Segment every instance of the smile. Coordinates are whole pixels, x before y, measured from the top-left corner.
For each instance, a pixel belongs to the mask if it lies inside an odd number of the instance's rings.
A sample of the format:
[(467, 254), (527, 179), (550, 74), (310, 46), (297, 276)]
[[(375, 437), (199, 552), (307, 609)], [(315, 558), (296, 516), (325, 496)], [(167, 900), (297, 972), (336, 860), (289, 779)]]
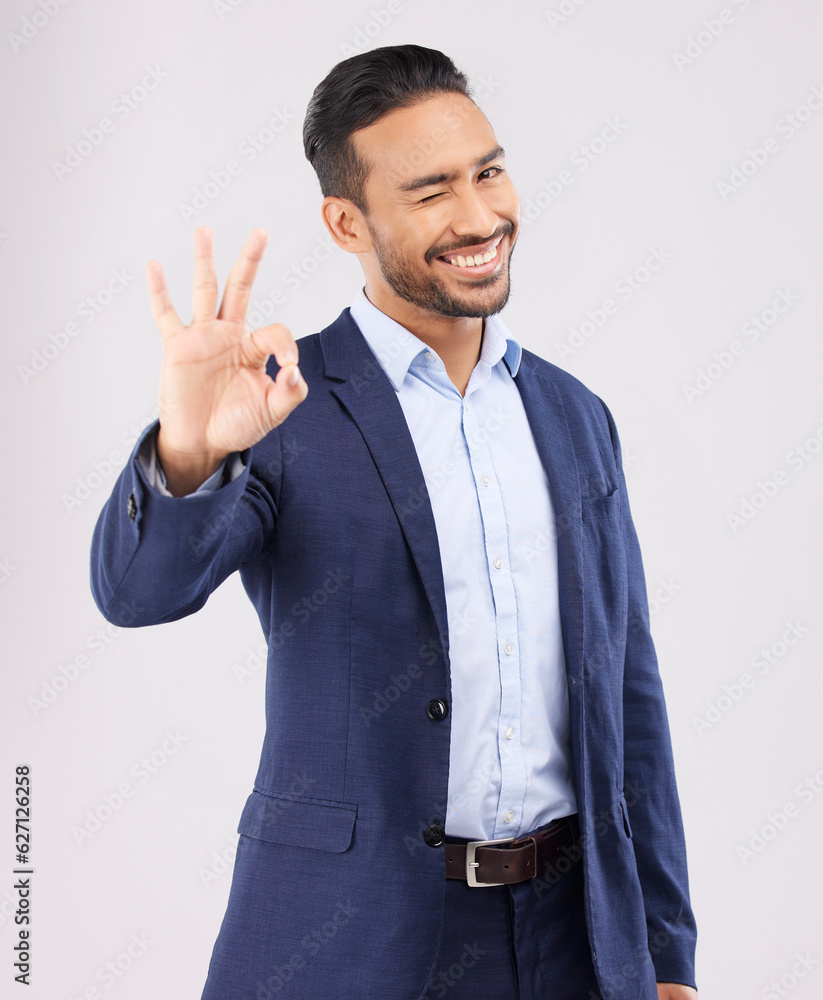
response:
[[(502, 259), (499, 257), (497, 248), (503, 237), (502, 235), (492, 242), (478, 247), (465, 248), (463, 253), (449, 253), (436, 258), (445, 266), (454, 271), (459, 270), (468, 275), (483, 275), (493, 272), (499, 265)], [(472, 253), (468, 253), (464, 251), (469, 249)]]

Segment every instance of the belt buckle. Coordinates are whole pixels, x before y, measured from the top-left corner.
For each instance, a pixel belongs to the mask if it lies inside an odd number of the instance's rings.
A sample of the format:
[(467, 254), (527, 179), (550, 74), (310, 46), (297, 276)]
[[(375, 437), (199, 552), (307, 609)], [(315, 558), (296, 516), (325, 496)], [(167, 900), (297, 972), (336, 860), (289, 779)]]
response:
[(490, 840), (469, 841), (466, 845), (466, 878), (468, 886), (477, 887), (481, 887), (501, 885), (508, 883), (495, 883), (478, 881), (474, 869), (478, 867), (480, 863), (475, 861), (476, 848), (485, 846), (507, 842), (511, 842), (519, 838), (513, 837), (509, 837)]

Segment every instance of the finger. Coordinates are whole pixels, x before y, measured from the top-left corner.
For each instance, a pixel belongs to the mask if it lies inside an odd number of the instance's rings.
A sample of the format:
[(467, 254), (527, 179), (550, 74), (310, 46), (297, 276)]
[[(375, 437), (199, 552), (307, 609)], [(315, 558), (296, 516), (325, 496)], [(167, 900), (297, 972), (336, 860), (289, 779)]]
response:
[(161, 335), (164, 339), (170, 336), (181, 328), (182, 324), (171, 302), (166, 285), (162, 268), (158, 261), (152, 260), (146, 264), (146, 274), (152, 312)]
[(261, 228), (255, 228), (243, 248), (237, 262), (229, 275), (218, 315), (220, 319), (244, 323), (249, 302), (252, 284), (257, 273), (258, 266), (269, 238), (267, 231)]
[(218, 288), (213, 255), (213, 233), (209, 227), (201, 226), (195, 232), (195, 266), (193, 300), (193, 322), (201, 322), (214, 319), (218, 293)]
[(298, 346), (289, 328), (283, 324), (277, 323), (248, 333), (248, 346), (251, 363), (255, 365), (262, 364), (270, 355), (274, 356), (279, 366), (284, 366), (297, 363), (299, 359)]
[(279, 426), (288, 416), (306, 397), (308, 393), (308, 386), (296, 365), (289, 363), (281, 368), (278, 372), (275, 380), (271, 382), (267, 394), (267, 403), (272, 420), (272, 427)]

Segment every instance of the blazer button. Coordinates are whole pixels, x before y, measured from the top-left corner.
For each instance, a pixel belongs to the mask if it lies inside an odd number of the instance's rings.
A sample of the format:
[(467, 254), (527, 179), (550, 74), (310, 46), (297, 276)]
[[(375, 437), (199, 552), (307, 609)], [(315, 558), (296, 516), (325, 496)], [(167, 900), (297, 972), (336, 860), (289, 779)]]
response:
[(127, 512), (130, 520), (134, 522), (137, 512), (137, 504), (135, 495), (133, 492), (129, 494), (127, 504)]
[(439, 721), (445, 718), (448, 712), (448, 707), (446, 702), (440, 699), (434, 699), (429, 701), (426, 707), (426, 713), (433, 721)]
[(423, 836), (426, 843), (432, 847), (439, 847), (444, 841), (445, 833), (444, 828), (439, 825), (433, 824), (426, 828)]

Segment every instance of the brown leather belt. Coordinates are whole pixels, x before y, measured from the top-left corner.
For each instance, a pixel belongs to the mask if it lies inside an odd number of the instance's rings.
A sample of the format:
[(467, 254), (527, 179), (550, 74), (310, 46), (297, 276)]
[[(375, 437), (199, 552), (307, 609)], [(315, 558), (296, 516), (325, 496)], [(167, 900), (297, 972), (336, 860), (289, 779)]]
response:
[(580, 856), (580, 849), (574, 854), (572, 850), (579, 838), (579, 827), (577, 813), (557, 820), (523, 837), (484, 841), (444, 841), (446, 864), (446, 878), (465, 880), (471, 886), (487, 886), (521, 882), (542, 874), (563, 855), (573, 860)]

